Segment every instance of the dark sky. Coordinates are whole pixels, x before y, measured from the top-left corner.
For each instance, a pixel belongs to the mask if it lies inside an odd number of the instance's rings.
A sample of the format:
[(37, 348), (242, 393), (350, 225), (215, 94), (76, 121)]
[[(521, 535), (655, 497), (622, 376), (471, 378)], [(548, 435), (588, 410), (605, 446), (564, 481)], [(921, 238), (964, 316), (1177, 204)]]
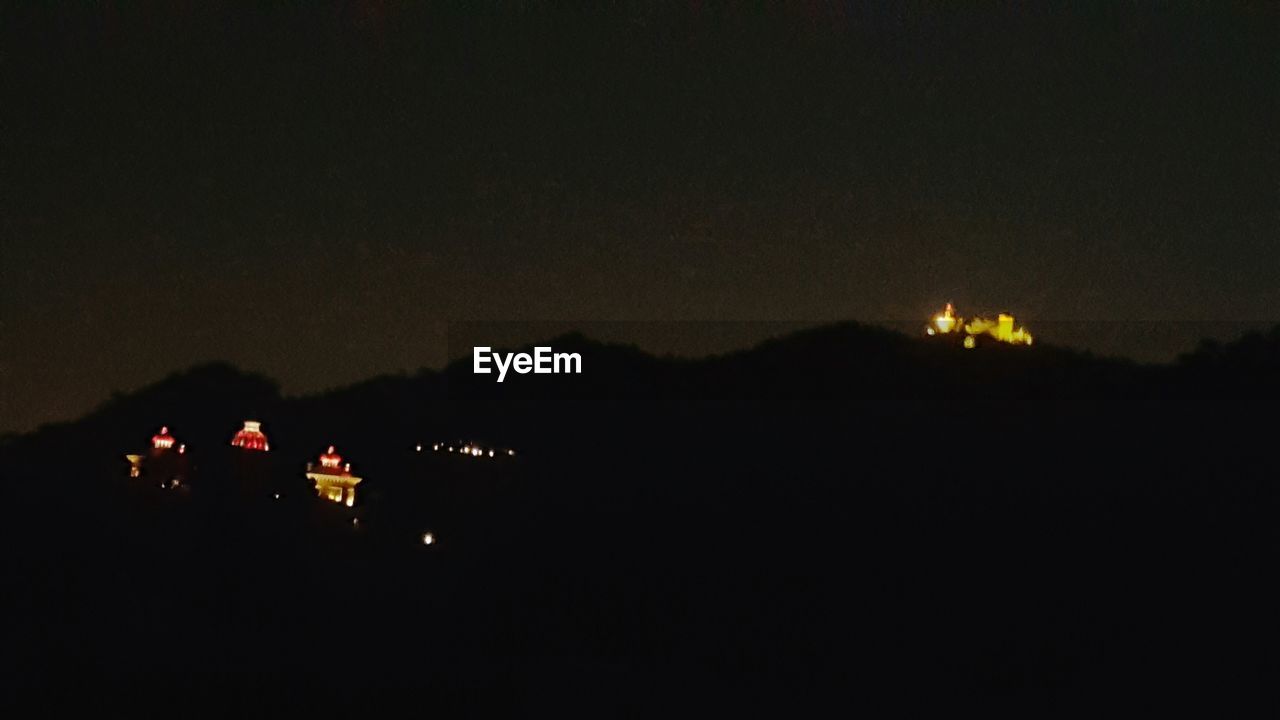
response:
[[(920, 322), (948, 299), (967, 309), (1010, 309), (1047, 338), (1142, 359), (1168, 359), (1204, 336), (1280, 319), (1280, 14), (1272, 3), (940, 3), (796, 2), (761, 10), (757, 3), (610, 2), (608, 12), (553, 10), (534, 2), (418, 3), (338, 2), (6, 2), (0, 14), (0, 432), (81, 415), (114, 391), (132, 389), (192, 363), (222, 358), (278, 378), (294, 393), (442, 362), (449, 320)], [(665, 347), (656, 325), (616, 325), (658, 350), (698, 353), (753, 332), (677, 333)]]

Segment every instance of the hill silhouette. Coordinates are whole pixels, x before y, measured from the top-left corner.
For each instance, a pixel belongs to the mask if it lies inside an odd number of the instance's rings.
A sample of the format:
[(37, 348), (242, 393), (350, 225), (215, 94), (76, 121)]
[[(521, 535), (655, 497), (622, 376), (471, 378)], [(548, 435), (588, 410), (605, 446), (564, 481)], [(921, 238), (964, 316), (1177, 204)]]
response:
[[(1224, 345), (1206, 344), (1170, 365), (1139, 365), (1050, 347), (962, 349), (851, 323), (807, 330), (739, 352), (697, 360), (660, 358), (570, 334), (547, 344), (584, 355), (582, 375), (520, 377), (502, 383), (472, 374), (469, 361), (303, 397), (283, 397), (274, 381), (221, 364), (199, 366), (108, 402), (85, 418), (7, 440), (0, 450), (9, 496), (15, 610), (8, 614), (18, 679), (32, 689), (74, 673), (126, 687), (160, 677), (181, 687), (216, 685), (254, 697), (292, 698), (317, 687), (356, 704), (376, 691), (419, 689), (461, 703), (477, 695), (524, 705), (567, 700), (610, 713), (651, 711), (679, 701), (711, 709), (875, 704), (1073, 714), (1106, 700), (1242, 702), (1276, 672), (1272, 642), (1277, 460), (1268, 441), (1280, 389), (1280, 328)], [(212, 501), (234, 469), (227, 441), (249, 416), (262, 421), (273, 445), (266, 473), (286, 497)], [(184, 494), (129, 480), (123, 453), (138, 450), (162, 423), (187, 444), (195, 471)], [(360, 505), (349, 510), (309, 497), (301, 467), (332, 443), (367, 477)], [(468, 458), (432, 446), (459, 441), (516, 449), (515, 456)], [(331, 668), (343, 681), (316, 680), (316, 667)]]

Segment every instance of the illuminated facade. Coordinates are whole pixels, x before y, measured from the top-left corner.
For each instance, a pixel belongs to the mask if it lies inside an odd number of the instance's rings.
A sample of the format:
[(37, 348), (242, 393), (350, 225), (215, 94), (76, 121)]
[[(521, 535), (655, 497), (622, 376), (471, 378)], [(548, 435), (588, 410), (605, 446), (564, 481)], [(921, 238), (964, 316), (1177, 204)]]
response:
[(336, 453), (334, 446), (329, 446), (326, 452), (319, 457), (319, 463), (307, 463), (306, 478), (314, 482), (317, 496), (350, 507), (354, 505), (356, 497), (356, 487), (363, 479), (352, 474), (350, 463), (344, 463), (342, 457)]
[(154, 457), (172, 452), (178, 454), (185, 454), (186, 448), (185, 444), (178, 443), (174, 437), (170, 434), (168, 426), (163, 426), (156, 435), (152, 436), (150, 455)]
[(261, 430), (261, 422), (246, 420), (243, 428), (236, 433), (231, 442), (232, 446), (255, 451), (269, 451), (269, 444), (266, 436)]
[(155, 450), (167, 450), (173, 448), (176, 442), (173, 436), (169, 434), (168, 427), (164, 426), (160, 430), (152, 439), (152, 448)]
[(164, 426), (151, 438), (150, 447), (146, 454), (128, 454), (124, 456), (130, 466), (129, 474), (132, 479), (143, 476), (144, 464), (148, 469), (148, 474), (157, 474), (163, 478), (163, 487), (177, 487), (185, 476), (188, 468), (182, 457), (185, 453), (187, 447), (179, 442), (170, 434), (168, 426)]
[(931, 335), (942, 334), (948, 334), (955, 330), (960, 321), (954, 314), (954, 310), (951, 303), (947, 303), (943, 311), (933, 318), (931, 325), (926, 330), (927, 334)]
[(999, 342), (1016, 345), (1032, 345), (1033, 336), (1023, 327), (1015, 325), (1015, 317), (1006, 313), (1000, 313), (995, 320), (980, 316), (972, 318), (967, 322), (962, 318), (956, 315), (952, 304), (948, 303), (942, 312), (935, 316), (926, 328), (926, 335), (962, 338), (963, 346), (970, 349), (975, 348), (980, 338), (989, 338)]

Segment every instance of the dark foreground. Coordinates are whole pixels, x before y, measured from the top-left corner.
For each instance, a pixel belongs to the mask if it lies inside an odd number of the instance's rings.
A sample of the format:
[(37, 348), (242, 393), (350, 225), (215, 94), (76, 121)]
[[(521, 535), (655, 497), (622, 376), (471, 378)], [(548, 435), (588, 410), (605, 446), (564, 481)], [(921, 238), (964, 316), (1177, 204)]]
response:
[[(697, 362), (665, 361), (575, 338), (596, 373), (544, 383), (475, 384), (463, 369), (384, 379), (319, 398), (281, 399), (270, 383), (217, 366), (196, 370), (110, 404), (85, 420), (11, 441), (3, 449), (10, 539), (6, 652), (10, 678), (50, 699), (232, 704), (243, 709), (334, 705), (367, 711), (403, 698), (419, 713), (446, 706), (576, 707), (608, 714), (846, 707), (909, 712), (923, 708), (1045, 715), (1194, 706), (1218, 710), (1267, 703), (1276, 673), (1277, 462), (1271, 418), (1280, 394), (1280, 332), (1199, 353), (1171, 367), (1139, 367), (1043, 348), (964, 353), (850, 325), (799, 334), (738, 355)], [(251, 413), (275, 428), (272, 478), (295, 491), (282, 501), (218, 496), (227, 475), (221, 443)], [(121, 457), (163, 422), (184, 433), (205, 468), (183, 493), (128, 480)], [(306, 497), (300, 464), (328, 442), (341, 442), (369, 479), (362, 505), (349, 510)], [(521, 449), (516, 459), (498, 464), (412, 451), (417, 439), (485, 437)]]

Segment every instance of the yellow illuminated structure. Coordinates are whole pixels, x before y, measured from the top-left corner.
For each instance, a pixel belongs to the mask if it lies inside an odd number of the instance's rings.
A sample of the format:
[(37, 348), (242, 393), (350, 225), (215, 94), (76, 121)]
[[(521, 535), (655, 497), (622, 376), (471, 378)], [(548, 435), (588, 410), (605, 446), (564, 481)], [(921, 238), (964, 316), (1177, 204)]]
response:
[(1001, 342), (1018, 345), (1031, 345), (1033, 341), (1031, 334), (1022, 327), (1014, 328), (1014, 316), (1004, 313), (1000, 313), (994, 322), (986, 318), (978, 317), (965, 324), (964, 329), (967, 334), (971, 336), (987, 335)]
[(356, 487), (363, 479), (352, 474), (350, 463), (343, 463), (341, 455), (336, 454), (334, 446), (329, 446), (326, 453), (321, 455), (318, 464), (308, 463), (306, 477), (315, 483), (316, 496), (351, 507), (355, 504)]
[(933, 318), (931, 325), (926, 328), (927, 334), (931, 335), (952, 333), (962, 321), (954, 315), (954, 310), (951, 303), (947, 303), (943, 311)]
[(926, 328), (926, 334), (933, 336), (941, 336), (954, 335), (963, 337), (963, 345), (967, 350), (976, 347), (979, 337), (988, 337), (1000, 342), (1016, 345), (1030, 345), (1034, 342), (1031, 333), (1021, 326), (1015, 327), (1015, 318), (1007, 313), (1000, 313), (995, 320), (980, 316), (972, 318), (967, 322), (955, 314), (952, 304), (948, 303), (943, 311), (934, 317)]

